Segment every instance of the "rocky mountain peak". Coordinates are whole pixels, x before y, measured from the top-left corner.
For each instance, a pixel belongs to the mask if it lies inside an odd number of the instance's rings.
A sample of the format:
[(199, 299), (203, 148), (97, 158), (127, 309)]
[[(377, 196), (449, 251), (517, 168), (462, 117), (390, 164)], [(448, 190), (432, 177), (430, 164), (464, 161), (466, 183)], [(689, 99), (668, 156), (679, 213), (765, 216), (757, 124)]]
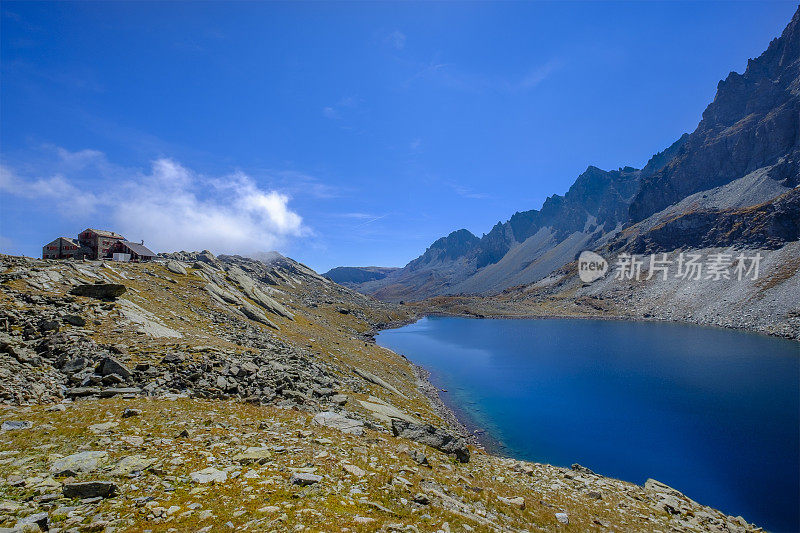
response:
[(460, 229), (450, 233), (450, 234), (435, 241), (426, 251), (423, 255), (412, 263), (424, 264), (428, 264), (439, 261), (450, 261), (455, 260), (466, 255), (474, 249), (481, 240), (467, 229)]
[(766, 51), (757, 58), (749, 60), (744, 74), (733, 72), (720, 82), (713, 102), (707, 107), (697, 128), (685, 141), (674, 158), (662, 169), (643, 178), (641, 187), (631, 205), (630, 214), (633, 223), (642, 220), (693, 193), (723, 185), (754, 171), (780, 162), (795, 161), (798, 157), (798, 132), (800, 128), (800, 99), (797, 94), (800, 81), (800, 23), (798, 11), (780, 37), (772, 41)]

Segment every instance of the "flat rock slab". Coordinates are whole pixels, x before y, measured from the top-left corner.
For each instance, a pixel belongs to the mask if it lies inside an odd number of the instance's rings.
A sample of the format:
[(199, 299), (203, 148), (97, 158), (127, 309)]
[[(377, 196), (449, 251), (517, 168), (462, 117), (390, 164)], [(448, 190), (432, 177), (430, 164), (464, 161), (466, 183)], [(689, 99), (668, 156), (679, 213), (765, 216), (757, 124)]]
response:
[(370, 401), (359, 400), (359, 403), (365, 408), (370, 411), (375, 418), (384, 422), (390, 423), (392, 419), (399, 419), (418, 424), (422, 422), (418, 419), (409, 415), (398, 408), (381, 401), (376, 398), (370, 397)]
[(233, 457), (233, 460), (242, 464), (251, 464), (253, 463), (264, 464), (272, 458), (272, 453), (268, 448), (260, 447), (249, 447), (243, 452)]
[(117, 463), (111, 471), (109, 475), (116, 476), (126, 476), (132, 473), (145, 471), (148, 468), (154, 464), (155, 460), (141, 455), (134, 455), (125, 457)]
[(343, 470), (357, 477), (362, 477), (366, 475), (366, 471), (357, 466), (347, 463), (342, 464)]
[(207, 468), (190, 474), (191, 479), (195, 482), (200, 484), (215, 483), (223, 483), (227, 481), (228, 474), (225, 472), (212, 467)]
[(70, 483), (64, 485), (63, 490), (64, 497), (69, 498), (78, 498), (82, 499), (91, 498), (109, 498), (118, 494), (118, 487), (114, 482), (100, 481), (89, 481), (91, 482)]
[(88, 428), (91, 432), (97, 434), (101, 434), (106, 433), (120, 424), (112, 421), (108, 422), (90, 425)]
[(96, 470), (108, 461), (108, 453), (104, 451), (86, 451), (71, 455), (55, 460), (50, 469), (51, 473), (58, 476), (75, 476), (81, 473), (88, 473)]
[(349, 418), (331, 411), (328, 411), (319, 413), (312, 418), (312, 423), (321, 426), (334, 428), (346, 433), (353, 434), (359, 436), (363, 435), (364, 431), (364, 425), (361, 421)]

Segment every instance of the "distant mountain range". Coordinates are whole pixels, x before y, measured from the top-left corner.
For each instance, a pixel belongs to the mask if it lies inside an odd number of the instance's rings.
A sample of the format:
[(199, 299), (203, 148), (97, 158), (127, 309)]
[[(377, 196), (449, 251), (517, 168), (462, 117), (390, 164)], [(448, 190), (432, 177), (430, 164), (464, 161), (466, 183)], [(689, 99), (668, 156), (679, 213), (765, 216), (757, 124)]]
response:
[(744, 75), (733, 72), (719, 83), (714, 101), (706, 108), (695, 131), (684, 135), (664, 151), (653, 156), (642, 170), (627, 166), (610, 172), (591, 166), (579, 176), (564, 196), (554, 195), (546, 199), (541, 209), (514, 213), (508, 221), (496, 225), (480, 238), (463, 228), (435, 241), (423, 254), (400, 269), (369, 267), (339, 267), (325, 274), (328, 278), (384, 300), (417, 300), (444, 294), (492, 294), (510, 287), (537, 282), (587, 249), (627, 250), (640, 253), (698, 247), (742, 245), (772, 248), (800, 239), (800, 31), (800, 9), (779, 38), (774, 39), (760, 57), (749, 60)]

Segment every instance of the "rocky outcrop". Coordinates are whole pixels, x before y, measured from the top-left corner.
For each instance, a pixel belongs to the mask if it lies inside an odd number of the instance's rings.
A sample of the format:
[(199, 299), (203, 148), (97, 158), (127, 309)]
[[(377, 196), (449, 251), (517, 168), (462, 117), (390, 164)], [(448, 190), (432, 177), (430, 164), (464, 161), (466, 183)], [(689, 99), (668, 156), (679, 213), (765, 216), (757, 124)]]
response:
[(686, 140), (679, 152), (663, 169), (643, 179), (640, 189), (632, 203), (630, 213), (633, 222), (640, 221), (691, 194), (723, 185), (760, 168), (781, 163), (774, 171), (773, 179), (794, 186), (798, 184), (798, 166), (800, 158), (800, 17), (799, 10), (780, 37), (772, 41), (766, 51), (759, 58), (749, 60), (744, 75), (732, 71), (727, 78), (719, 83), (714, 101), (707, 107), (697, 128)]
[(435, 427), (429, 424), (419, 424), (396, 418), (392, 420), (392, 431), (394, 435), (409, 439), (426, 445), (448, 454), (455, 456), (460, 462), (465, 463), (469, 461), (470, 457), (470, 453), (465, 439), (454, 435), (441, 428)]

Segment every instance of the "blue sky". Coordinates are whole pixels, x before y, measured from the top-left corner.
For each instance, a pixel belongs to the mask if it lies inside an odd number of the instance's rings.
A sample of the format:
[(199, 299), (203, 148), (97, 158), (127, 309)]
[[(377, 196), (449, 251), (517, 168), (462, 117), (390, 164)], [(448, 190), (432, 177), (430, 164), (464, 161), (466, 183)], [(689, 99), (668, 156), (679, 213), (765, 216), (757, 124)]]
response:
[(540, 207), (547, 195), (563, 192), (589, 164), (607, 169), (639, 165), (696, 125), (721, 79), (761, 53), (788, 23), (797, 5), (791, 2), (679, 3), (320, 3), (20, 3), (5, 1), (0, 8), (0, 164), (0, 251), (38, 256), (44, 243), (60, 235), (74, 235), (87, 226), (115, 229), (160, 251), (201, 248), (249, 254), (276, 249), (321, 271), (340, 265), (401, 266), (421, 253), (435, 239), (463, 226), (479, 235), (517, 211)]

